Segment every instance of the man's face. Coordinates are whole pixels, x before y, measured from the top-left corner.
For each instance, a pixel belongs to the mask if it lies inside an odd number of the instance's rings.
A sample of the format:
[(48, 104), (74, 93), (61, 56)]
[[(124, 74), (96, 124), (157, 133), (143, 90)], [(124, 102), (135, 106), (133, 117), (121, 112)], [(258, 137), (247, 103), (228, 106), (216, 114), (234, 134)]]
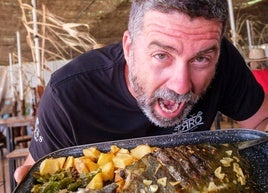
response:
[(219, 56), (219, 51), (222, 27), (221, 23), (200, 18), (192, 19), (185, 15), (177, 13), (165, 14), (154, 11), (150, 11), (145, 14), (143, 27), (134, 40), (131, 40), (129, 33), (125, 32), (123, 39), (123, 46), (127, 65), (125, 71), (125, 76), (128, 88), (132, 95), (136, 98), (139, 105), (144, 112), (153, 123), (162, 127), (175, 126), (184, 118), (185, 118), (193, 106), (208, 87), (215, 73), (216, 64)]

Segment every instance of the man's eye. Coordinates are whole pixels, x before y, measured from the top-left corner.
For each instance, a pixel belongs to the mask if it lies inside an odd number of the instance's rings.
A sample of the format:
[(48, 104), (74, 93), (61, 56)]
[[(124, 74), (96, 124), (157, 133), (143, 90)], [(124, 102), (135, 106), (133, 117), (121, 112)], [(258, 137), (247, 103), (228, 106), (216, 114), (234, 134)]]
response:
[(201, 69), (206, 68), (209, 66), (210, 66), (211, 62), (212, 62), (210, 58), (208, 57), (199, 56), (199, 57), (194, 58), (191, 63), (192, 63), (193, 67)]
[(159, 54), (155, 54), (154, 57), (160, 60), (162, 60), (166, 58), (168, 56), (166, 54), (162, 53), (157, 53)]
[(197, 59), (196, 57), (194, 61), (197, 62), (201, 63), (204, 62), (208, 62), (209, 61), (208, 58), (204, 57), (197, 57)]

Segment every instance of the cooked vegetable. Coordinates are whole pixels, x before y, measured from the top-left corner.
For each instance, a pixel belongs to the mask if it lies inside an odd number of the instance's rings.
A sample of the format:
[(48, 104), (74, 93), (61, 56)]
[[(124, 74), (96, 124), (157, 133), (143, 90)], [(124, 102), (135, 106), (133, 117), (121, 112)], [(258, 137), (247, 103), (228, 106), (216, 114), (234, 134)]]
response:
[(129, 165), (133, 163), (135, 160), (135, 158), (129, 154), (127, 153), (119, 153), (113, 158), (113, 162), (116, 168), (124, 168)]
[(65, 163), (64, 164), (63, 168), (66, 169), (70, 168), (74, 166), (74, 162), (75, 158), (72, 156), (68, 156), (66, 159)]
[(153, 148), (148, 145), (140, 145), (136, 147), (130, 151), (132, 156), (136, 158), (136, 159), (140, 159), (146, 155), (150, 153), (152, 153), (153, 149)]
[(103, 174), (99, 173), (97, 174), (96, 174), (88, 184), (86, 187), (88, 189), (94, 189), (94, 190), (103, 188), (103, 182), (102, 175)]
[(93, 171), (95, 172), (79, 174), (75, 168), (69, 168), (66, 170), (61, 169), (56, 172), (52, 174), (48, 173), (44, 175), (42, 175), (38, 172), (34, 173), (34, 178), (36, 179), (36, 183), (33, 187), (31, 191), (31, 192), (36, 193), (54, 193), (59, 192), (59, 190), (65, 189), (69, 192), (71, 191), (75, 191), (79, 188), (85, 188), (94, 177), (95, 176), (100, 172), (99, 170)]
[[(34, 176), (37, 182), (32, 189), (31, 192), (37, 193), (38, 192), (49, 192), (53, 193), (59, 192), (59, 190), (65, 189), (64, 192), (76, 191), (80, 188), (92, 189), (93, 190), (102, 189), (104, 185), (110, 183), (114, 180), (115, 172), (118, 168), (124, 168), (132, 163), (137, 160), (135, 157), (133, 157), (128, 149), (120, 148), (114, 145), (111, 148), (110, 152), (101, 152), (95, 147), (91, 147), (83, 150), (84, 156), (79, 157), (75, 158), (72, 156), (56, 158), (49, 158), (44, 160), (40, 165), (40, 172), (36, 172)], [(152, 152), (152, 148), (147, 145), (141, 145), (141, 147), (137, 146), (144, 156), (148, 151), (148, 153)], [(110, 187), (104, 190), (112, 191)], [(141, 153), (139, 156), (142, 157)]]
[(101, 153), (96, 147), (90, 147), (92, 148), (83, 149), (83, 154), (87, 157), (88, 157), (94, 161), (98, 160), (99, 156)]
[(104, 181), (112, 181), (114, 178), (114, 172), (115, 168), (113, 162), (109, 162), (105, 164), (101, 166), (100, 165), (102, 177)]
[(101, 153), (98, 159), (97, 164), (100, 166), (104, 165), (109, 162), (112, 162), (113, 160), (114, 155), (110, 153)]
[(46, 159), (41, 163), (40, 168), (40, 174), (43, 175), (48, 174), (52, 174), (59, 170), (63, 168), (66, 158), (65, 157), (62, 157), (54, 159), (52, 158)]

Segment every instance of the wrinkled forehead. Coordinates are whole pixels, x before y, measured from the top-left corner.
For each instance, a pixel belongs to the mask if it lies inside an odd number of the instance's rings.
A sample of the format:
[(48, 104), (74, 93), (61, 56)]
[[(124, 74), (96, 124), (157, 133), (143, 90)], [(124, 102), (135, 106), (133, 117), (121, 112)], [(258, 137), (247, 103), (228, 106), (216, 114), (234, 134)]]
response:
[(157, 11), (148, 11), (144, 17), (142, 31), (157, 31), (161, 33), (166, 33), (171, 35), (174, 34), (175, 36), (179, 34), (195, 37), (202, 36), (207, 39), (214, 38), (218, 39), (220, 41), (221, 37), (222, 27), (222, 23), (214, 20), (209, 20), (202, 17), (192, 18), (185, 14), (176, 12), (168, 13), (161, 13)]

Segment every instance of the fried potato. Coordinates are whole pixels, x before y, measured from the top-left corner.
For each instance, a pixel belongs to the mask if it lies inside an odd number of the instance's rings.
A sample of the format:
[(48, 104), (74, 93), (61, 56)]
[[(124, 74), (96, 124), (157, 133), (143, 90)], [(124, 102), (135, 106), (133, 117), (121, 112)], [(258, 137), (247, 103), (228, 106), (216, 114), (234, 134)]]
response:
[(110, 153), (111, 153), (115, 155), (120, 149), (118, 146), (114, 145), (113, 144), (110, 148)]
[(86, 161), (86, 165), (90, 172), (95, 171), (99, 169), (99, 165), (96, 163), (92, 161), (88, 161), (87, 163)]
[(53, 174), (60, 169), (62, 169), (64, 165), (66, 158), (67, 157), (61, 157), (59, 158), (49, 158), (44, 160), (40, 165), (40, 174), (43, 175), (50, 173), (48, 174)]
[(96, 147), (89, 147), (91, 148), (83, 149), (83, 152), (84, 156), (89, 157), (92, 161), (96, 161), (99, 157), (101, 153)]
[(137, 146), (133, 149), (130, 150), (131, 155), (137, 159), (141, 159), (143, 157), (147, 154), (151, 153), (153, 150), (153, 148), (148, 145), (139, 145)]
[(102, 166), (109, 162), (112, 162), (114, 155), (110, 153), (101, 153), (97, 162), (98, 165), (101, 166)]
[(103, 181), (107, 181), (115, 179), (114, 178), (114, 166), (113, 162), (109, 162), (104, 165), (100, 166), (102, 175)]
[(91, 189), (96, 190), (101, 189), (103, 186), (103, 182), (102, 175), (101, 173), (97, 173), (88, 184), (86, 187), (87, 189)]
[(122, 148), (116, 153), (119, 154), (129, 154), (130, 153), (128, 149)]
[(89, 173), (90, 171), (90, 169), (88, 167), (92, 161), (89, 157), (83, 156), (84, 157), (79, 157), (74, 159), (74, 166), (79, 173)]
[(74, 157), (72, 156), (68, 156), (64, 164), (63, 169), (67, 169), (73, 167), (74, 167)]
[(118, 153), (113, 159), (114, 166), (117, 168), (121, 168), (123, 169), (127, 166), (131, 164), (136, 160), (132, 155), (125, 153)]

